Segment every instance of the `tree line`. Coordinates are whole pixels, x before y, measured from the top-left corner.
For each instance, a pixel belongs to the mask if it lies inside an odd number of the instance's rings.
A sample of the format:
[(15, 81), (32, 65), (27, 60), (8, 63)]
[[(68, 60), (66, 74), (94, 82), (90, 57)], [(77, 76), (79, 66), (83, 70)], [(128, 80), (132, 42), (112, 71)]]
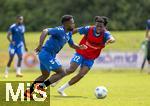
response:
[(98, 0), (0, 0), (0, 31), (7, 31), (9, 25), (11, 25), (14, 21), (15, 23), (15, 17), (18, 15), (23, 15), (25, 20), (26, 30), (29, 31), (40, 31), (44, 28), (49, 27), (53, 27), (61, 24), (60, 20), (62, 15), (66, 14), (70, 14), (74, 16), (75, 22), (77, 27), (84, 25), (92, 25), (94, 22), (94, 16), (99, 15), (106, 16), (109, 18), (109, 22), (108, 27), (111, 30), (138, 30), (145, 29), (147, 19), (150, 18), (150, 0)]

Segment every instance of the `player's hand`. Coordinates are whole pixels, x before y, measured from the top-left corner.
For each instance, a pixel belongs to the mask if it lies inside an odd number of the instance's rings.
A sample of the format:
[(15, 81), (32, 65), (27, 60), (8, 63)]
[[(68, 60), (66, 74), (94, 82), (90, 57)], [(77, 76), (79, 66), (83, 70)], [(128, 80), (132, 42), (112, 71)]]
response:
[(25, 49), (26, 53), (28, 50), (26, 46)]
[(105, 44), (105, 45), (109, 44), (111, 40), (107, 40)]
[(107, 40), (105, 44), (105, 45), (115, 42), (115, 39), (113, 38), (108, 40)]
[(112, 36), (110, 39), (106, 41), (105, 45), (109, 44), (110, 43), (114, 43), (115, 41), (115, 40)]
[(39, 45), (36, 49), (35, 47), (35, 52), (38, 54), (40, 51), (42, 47), (42, 45)]
[(83, 45), (79, 45), (80, 49), (87, 49), (88, 47), (86, 45), (82, 44)]

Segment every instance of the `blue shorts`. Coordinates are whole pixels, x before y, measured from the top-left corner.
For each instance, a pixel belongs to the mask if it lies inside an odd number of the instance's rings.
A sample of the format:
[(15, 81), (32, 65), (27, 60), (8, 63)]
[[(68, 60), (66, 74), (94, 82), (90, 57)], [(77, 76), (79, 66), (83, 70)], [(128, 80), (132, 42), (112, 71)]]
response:
[(19, 55), (23, 55), (24, 51), (24, 45), (22, 41), (21, 43), (16, 46), (15, 46), (12, 44), (9, 45), (9, 50), (8, 48), (10, 56), (12, 56), (16, 54)]
[(56, 71), (59, 67), (60, 69), (61, 65), (57, 59), (55, 59), (55, 56), (54, 56), (50, 53), (46, 51), (43, 49), (42, 49), (39, 54), (38, 56), (39, 56), (40, 63), (40, 67), (41, 71), (48, 71), (50, 74), (50, 71), (53, 71), (51, 70)]
[(78, 64), (79, 65), (81, 65), (81, 67), (86, 66), (90, 69), (91, 69), (94, 63), (94, 60), (85, 59), (84, 57), (77, 53), (76, 52), (71, 60), (71, 62), (74, 62)]

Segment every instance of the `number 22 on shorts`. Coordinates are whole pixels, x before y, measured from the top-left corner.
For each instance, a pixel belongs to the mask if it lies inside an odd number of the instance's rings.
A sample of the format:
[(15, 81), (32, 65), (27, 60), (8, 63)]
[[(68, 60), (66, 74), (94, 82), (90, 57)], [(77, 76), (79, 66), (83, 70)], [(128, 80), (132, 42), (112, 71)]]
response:
[(80, 56), (75, 56), (73, 60), (77, 62), (79, 62)]

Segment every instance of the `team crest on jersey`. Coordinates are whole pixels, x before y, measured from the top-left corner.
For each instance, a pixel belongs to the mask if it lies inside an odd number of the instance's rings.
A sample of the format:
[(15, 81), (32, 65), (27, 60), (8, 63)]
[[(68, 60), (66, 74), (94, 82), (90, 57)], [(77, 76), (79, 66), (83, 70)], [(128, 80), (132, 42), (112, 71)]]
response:
[(18, 29), (15, 30), (18, 31)]

